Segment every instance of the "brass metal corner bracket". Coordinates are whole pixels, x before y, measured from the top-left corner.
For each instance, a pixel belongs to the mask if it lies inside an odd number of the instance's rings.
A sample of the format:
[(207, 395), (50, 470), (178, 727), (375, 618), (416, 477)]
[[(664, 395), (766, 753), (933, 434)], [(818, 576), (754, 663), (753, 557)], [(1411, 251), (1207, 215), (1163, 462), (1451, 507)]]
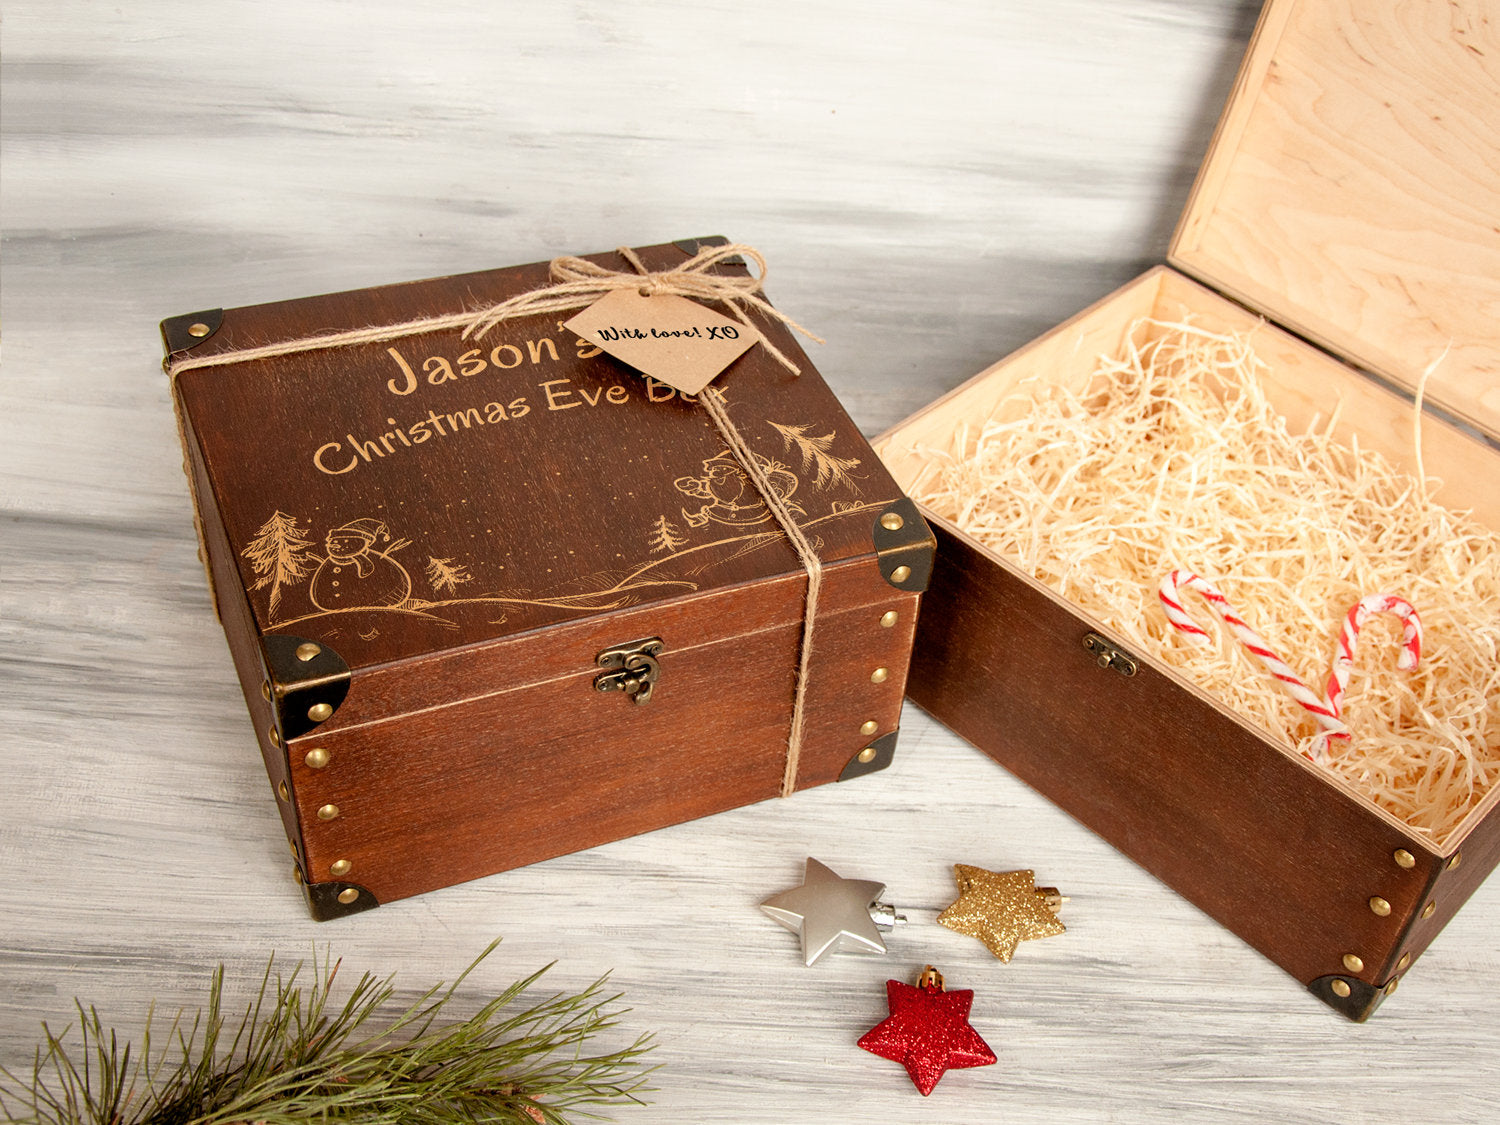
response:
[(850, 759), (838, 777), (839, 782), (887, 769), (892, 763), (899, 731), (892, 731), (871, 741)]
[(909, 592), (922, 592), (928, 588), (936, 551), (935, 537), (922, 518), (916, 504), (908, 498), (903, 497), (881, 510), (873, 523), (873, 539), (881, 574), (891, 586)]
[(315, 921), (328, 921), (375, 908), (380, 904), (375, 896), (367, 889), (357, 884), (346, 882), (332, 881), (323, 883), (311, 884), (302, 881), (301, 885), (310, 913)]
[(208, 339), (222, 327), (223, 309), (212, 309), (173, 317), (162, 321), (160, 325), (161, 334), (168, 355), (194, 348)]
[(335, 650), (323, 643), (296, 636), (267, 633), (262, 640), (271, 703), (275, 713), (277, 726), (284, 742), (307, 733), (332, 716), (347, 695), (351, 678), (349, 666)]
[(1398, 978), (1394, 978), (1383, 986), (1376, 986), (1352, 976), (1332, 975), (1318, 978), (1308, 984), (1308, 991), (1328, 1005), (1354, 1022), (1364, 1022), (1390, 993), (1394, 991)]
[[(689, 257), (693, 257), (705, 249), (728, 245), (730, 239), (721, 235), (711, 235), (697, 238), (675, 240), (674, 245)], [(745, 266), (744, 260), (736, 255), (725, 260), (726, 264)]]

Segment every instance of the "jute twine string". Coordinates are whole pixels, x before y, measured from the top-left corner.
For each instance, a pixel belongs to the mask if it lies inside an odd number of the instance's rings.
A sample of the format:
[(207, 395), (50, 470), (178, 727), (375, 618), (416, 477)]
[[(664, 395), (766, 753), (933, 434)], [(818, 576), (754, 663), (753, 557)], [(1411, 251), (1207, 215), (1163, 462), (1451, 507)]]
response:
[[(613, 290), (634, 289), (646, 296), (661, 294), (723, 304), (739, 322), (754, 329), (745, 306), (820, 343), (825, 342), (760, 296), (769, 267), (757, 249), (740, 243), (706, 248), (675, 269), (650, 272), (632, 248), (617, 248), (634, 272), (611, 270), (579, 257), (558, 257), (548, 265), (553, 284), (523, 293), (484, 309), (319, 335), (203, 356), (168, 359), (164, 366), (173, 383), (185, 371), (397, 339), (461, 327), (463, 339), (479, 339), (503, 321), (581, 309)], [(794, 792), (806, 722), (806, 699), (817, 604), (822, 582), (822, 565), (815, 550), (731, 419), (722, 393), (709, 386), (696, 396), (791, 544), (808, 577), (797, 675), (781, 795)], [(214, 591), (195, 476), (185, 456), (184, 467), (194, 502), (194, 521), (210, 591)], [(712, 273), (713, 267), (737, 255), (756, 263), (756, 275), (741, 277)], [(760, 344), (788, 371), (799, 376), (799, 368), (757, 330)], [(179, 395), (173, 396), (180, 439), (187, 451), (187, 430)]]
[[(167, 360), (166, 369), (171, 377), (191, 369), (246, 362), (313, 351), (382, 342), (449, 329), (462, 329), (462, 339), (478, 339), (504, 320), (582, 309), (612, 290), (635, 289), (644, 294), (670, 294), (698, 301), (721, 301), (740, 322), (750, 326), (744, 305), (820, 343), (825, 342), (759, 296), (768, 272), (764, 257), (754, 248), (740, 243), (706, 248), (675, 269), (649, 272), (632, 249), (618, 248), (635, 272), (611, 270), (581, 258), (568, 256), (553, 259), (549, 267), (554, 284), (523, 293), (488, 308), (324, 334), (197, 357)], [(717, 265), (738, 254), (756, 263), (758, 275), (745, 278), (709, 272)], [(790, 373), (799, 374), (798, 367), (762, 335), (761, 343)]]

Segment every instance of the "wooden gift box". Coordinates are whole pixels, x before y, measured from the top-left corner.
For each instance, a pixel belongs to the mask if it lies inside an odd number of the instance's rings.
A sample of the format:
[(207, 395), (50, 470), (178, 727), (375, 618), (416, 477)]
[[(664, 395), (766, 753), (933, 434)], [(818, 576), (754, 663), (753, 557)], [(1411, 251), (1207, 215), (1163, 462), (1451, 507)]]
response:
[[(212, 587), (306, 899), (321, 920), (778, 795), (786, 766), (809, 574), (700, 403), (645, 378), (561, 328), (570, 313), (507, 319), (479, 340), (462, 340), (459, 328), (179, 371), (172, 380)], [(755, 345), (718, 378), (731, 419), (823, 563), (806, 680), (806, 727), (791, 787), (799, 789), (877, 771), (891, 762), (918, 602), (932, 559), (933, 539), (787, 330), (753, 313), (762, 332), (802, 368), (797, 378)], [(356, 328), (399, 324), (483, 308), (550, 283), (546, 263), (170, 319), (162, 324), (170, 369), (182, 362)], [(648, 247), (638, 252), (649, 270), (677, 269), (712, 239)], [(614, 271), (632, 267), (612, 252), (589, 259)], [(738, 257), (715, 268), (748, 277)]]
[[(1436, 498), (1500, 529), (1500, 461), (1492, 440), (1500, 425), (1500, 203), (1500, 38), (1481, 1), (1270, 0), (1173, 243), (1169, 260), (961, 386), (875, 441), (898, 481), (910, 487), (922, 463), (917, 446), (962, 455), (954, 433), (960, 420), (979, 424), (1031, 377), (1085, 388), (1101, 354), (1117, 354), (1143, 317), (1253, 335), (1255, 350), (1272, 368), (1266, 393), (1295, 429), (1341, 408), (1341, 433), (1413, 470), (1411, 387), (1439, 356), (1426, 395), (1445, 409), (1422, 422), (1426, 470), (1445, 482)], [(1433, 843), (1198, 689), (1165, 663), (1129, 652), (1117, 635), (946, 521), (923, 511), (938, 534), (938, 558), (917, 638), (909, 692), (915, 701), (1289, 971), (1320, 998), (1357, 1020), (1368, 1015), (1500, 859), (1500, 785), (1445, 840)]]

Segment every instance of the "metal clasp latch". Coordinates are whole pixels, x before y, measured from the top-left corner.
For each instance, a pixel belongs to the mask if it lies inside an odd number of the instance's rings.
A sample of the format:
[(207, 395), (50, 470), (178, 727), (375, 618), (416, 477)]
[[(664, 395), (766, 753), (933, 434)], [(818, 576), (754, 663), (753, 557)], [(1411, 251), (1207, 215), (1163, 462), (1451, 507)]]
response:
[(1126, 677), (1134, 676), (1137, 671), (1136, 661), (1128, 654), (1097, 634), (1088, 633), (1083, 640), (1083, 647), (1096, 656), (1096, 661), (1101, 668), (1111, 669)]
[(664, 645), (660, 638), (651, 637), (608, 648), (598, 654), (595, 663), (606, 671), (595, 678), (594, 687), (598, 692), (621, 691), (631, 697), (638, 706), (650, 702), (653, 686), (660, 676), (660, 667), (656, 657), (663, 651)]

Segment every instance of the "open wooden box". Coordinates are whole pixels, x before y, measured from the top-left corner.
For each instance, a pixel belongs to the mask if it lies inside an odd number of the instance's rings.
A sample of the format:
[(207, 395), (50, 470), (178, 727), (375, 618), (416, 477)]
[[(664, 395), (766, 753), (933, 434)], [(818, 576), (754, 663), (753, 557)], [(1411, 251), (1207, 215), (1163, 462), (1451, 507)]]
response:
[[(908, 419), (875, 442), (900, 485), (909, 492), (925, 448), (960, 455), (959, 422), (988, 419), (1032, 377), (1086, 387), (1100, 355), (1118, 352), (1143, 320), (1190, 321), (1210, 330), (1246, 332), (1271, 369), (1266, 392), (1295, 430), (1339, 408), (1340, 429), (1414, 473), (1412, 389), (1431, 366), (1422, 442), (1426, 472), (1444, 482), (1436, 497), (1500, 529), (1500, 206), (1500, 28), (1486, 21), (1481, 1), (1270, 0), (1164, 266), (1157, 267)], [(1293, 974), (1318, 996), (1356, 1020), (1369, 1014), (1500, 859), (1499, 786), (1446, 839), (1428, 840), (1152, 658), (1138, 658), (1131, 676), (1101, 665), (1097, 645), (1125, 646), (1111, 631), (943, 519), (923, 511), (938, 536), (938, 559), (918, 629), (909, 696)]]

